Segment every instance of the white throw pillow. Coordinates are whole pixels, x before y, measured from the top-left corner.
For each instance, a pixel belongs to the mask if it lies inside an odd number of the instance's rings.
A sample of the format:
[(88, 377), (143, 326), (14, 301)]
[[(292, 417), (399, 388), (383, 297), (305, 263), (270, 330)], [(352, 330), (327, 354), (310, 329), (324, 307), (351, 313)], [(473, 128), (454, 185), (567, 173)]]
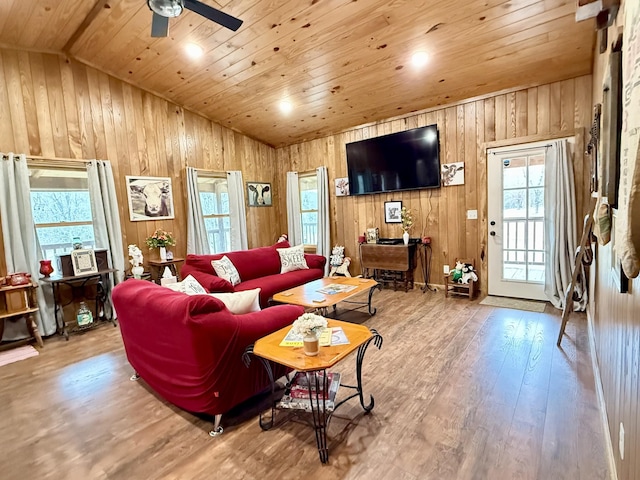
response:
[(172, 289), (172, 290), (187, 294), (187, 295), (191, 295), (208, 294), (207, 290), (191, 275), (188, 275), (182, 282), (178, 282), (164, 285), (166, 287)]
[(293, 247), (276, 249), (280, 255), (281, 265), (281, 273), (286, 273), (292, 271), (300, 270), (309, 268), (304, 257), (304, 245), (299, 245)]
[(238, 284), (241, 280), (239, 274), (237, 270), (231, 261), (227, 256), (223, 256), (221, 259), (211, 261), (212, 265), (216, 273), (219, 277), (224, 279), (230, 282), (234, 286)]
[(230, 293), (210, 293), (210, 295), (222, 301), (231, 312), (235, 314), (242, 314), (259, 311), (261, 310), (259, 300), (260, 288), (249, 290)]

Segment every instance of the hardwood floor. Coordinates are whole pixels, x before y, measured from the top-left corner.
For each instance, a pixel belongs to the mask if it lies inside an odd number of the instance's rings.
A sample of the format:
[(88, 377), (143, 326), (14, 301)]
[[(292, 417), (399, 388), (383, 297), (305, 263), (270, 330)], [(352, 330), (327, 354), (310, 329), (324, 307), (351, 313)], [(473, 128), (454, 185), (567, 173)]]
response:
[[(444, 293), (381, 291), (373, 296), (379, 313), (364, 323), (382, 333), (385, 342), (379, 352), (372, 344), (366, 354), (363, 376), (365, 387), (376, 398), (373, 413), (362, 416), (358, 401), (348, 402), (335, 413), (329, 428), (329, 465), (320, 465), (313, 432), (302, 419), (295, 419), (265, 433), (258, 428), (256, 402), (222, 421), (226, 432), (216, 439), (207, 435), (212, 423), (179, 410), (157, 398), (142, 382), (128, 381), (132, 371), (125, 356), (118, 329), (108, 326), (65, 341), (57, 337), (47, 340), (41, 355), (0, 368), (0, 462), (2, 479), (261, 479), (265, 478), (362, 479), (610, 479), (605, 447), (605, 439), (597, 405), (585, 317), (575, 314), (569, 321), (561, 350), (554, 346), (561, 318), (551, 306), (543, 314), (478, 305), (478, 301), (444, 297)], [(355, 356), (338, 365), (347, 382), (355, 380)]]

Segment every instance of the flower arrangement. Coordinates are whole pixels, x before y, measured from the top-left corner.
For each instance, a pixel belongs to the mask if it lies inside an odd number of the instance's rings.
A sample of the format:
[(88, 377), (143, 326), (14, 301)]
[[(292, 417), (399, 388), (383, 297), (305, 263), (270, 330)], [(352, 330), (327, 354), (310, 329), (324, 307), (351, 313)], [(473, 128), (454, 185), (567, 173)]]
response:
[(327, 321), (324, 317), (311, 313), (305, 313), (293, 322), (292, 331), (294, 334), (299, 335), (304, 338), (313, 335), (318, 336), (323, 329), (327, 327)]
[(171, 232), (167, 232), (161, 229), (157, 229), (154, 234), (146, 239), (146, 243), (149, 248), (158, 248), (163, 247), (172, 246), (176, 244)]
[(129, 260), (132, 266), (135, 267), (142, 265), (143, 261), (143, 256), (141, 251), (137, 245), (133, 244), (128, 245), (128, 253), (131, 258)]
[(403, 206), (401, 210), (401, 223), (403, 232), (409, 232), (413, 225), (413, 218), (411, 212)]

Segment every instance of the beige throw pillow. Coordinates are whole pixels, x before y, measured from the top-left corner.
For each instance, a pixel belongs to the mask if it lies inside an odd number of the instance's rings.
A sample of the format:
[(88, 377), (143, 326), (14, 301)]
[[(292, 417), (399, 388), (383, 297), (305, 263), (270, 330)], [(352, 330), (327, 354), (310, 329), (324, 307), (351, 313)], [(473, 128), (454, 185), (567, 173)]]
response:
[(238, 284), (241, 280), (239, 274), (237, 270), (231, 261), (227, 256), (223, 256), (221, 259), (211, 261), (212, 265), (216, 273), (219, 277), (224, 279), (230, 282), (234, 286)]
[(293, 247), (276, 249), (280, 255), (281, 265), (281, 273), (286, 273), (292, 271), (300, 270), (309, 268), (304, 257), (304, 245), (299, 245)]
[(190, 295), (207, 294), (207, 290), (191, 275), (188, 275), (183, 281), (164, 285), (167, 288)]
[(209, 295), (221, 300), (230, 311), (235, 314), (242, 314), (259, 311), (261, 310), (259, 300), (260, 288), (249, 290), (230, 293), (210, 293)]

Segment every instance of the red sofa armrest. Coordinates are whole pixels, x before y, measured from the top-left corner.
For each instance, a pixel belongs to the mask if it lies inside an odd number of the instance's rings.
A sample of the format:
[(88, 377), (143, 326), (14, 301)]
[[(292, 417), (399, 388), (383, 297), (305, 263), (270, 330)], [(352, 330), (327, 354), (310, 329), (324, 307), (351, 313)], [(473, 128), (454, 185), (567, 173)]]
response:
[(326, 259), (324, 256), (316, 254), (304, 254), (305, 260), (309, 268), (324, 269), (326, 263)]
[(237, 340), (240, 345), (248, 346), (263, 337), (280, 329), (292, 324), (296, 319), (304, 313), (304, 308), (299, 306), (289, 305), (278, 305), (260, 311), (234, 316), (240, 325)]

